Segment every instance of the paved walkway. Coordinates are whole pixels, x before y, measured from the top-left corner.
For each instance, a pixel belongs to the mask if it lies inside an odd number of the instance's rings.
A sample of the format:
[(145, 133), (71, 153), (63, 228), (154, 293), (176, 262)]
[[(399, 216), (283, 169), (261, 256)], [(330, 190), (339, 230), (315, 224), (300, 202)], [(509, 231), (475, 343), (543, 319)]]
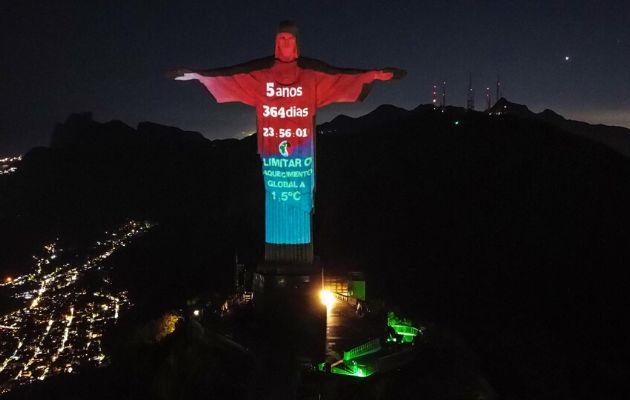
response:
[(333, 362), (342, 358), (344, 350), (346, 351), (367, 341), (381, 336), (386, 325), (386, 321), (375, 318), (366, 317), (360, 318), (357, 315), (354, 307), (344, 302), (336, 301), (327, 311), (326, 336), (326, 362)]

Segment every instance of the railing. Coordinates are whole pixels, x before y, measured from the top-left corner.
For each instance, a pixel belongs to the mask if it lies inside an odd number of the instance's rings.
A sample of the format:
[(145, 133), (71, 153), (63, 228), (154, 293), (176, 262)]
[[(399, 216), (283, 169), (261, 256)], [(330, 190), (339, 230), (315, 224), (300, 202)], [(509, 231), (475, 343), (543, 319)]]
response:
[(336, 299), (343, 302), (347, 303), (353, 306), (356, 306), (358, 301), (357, 299), (351, 296), (346, 295), (335, 292), (333, 294)]
[(416, 336), (421, 332), (419, 329), (412, 326), (406, 325), (399, 325), (393, 324), (395, 325), (390, 325), (395, 331), (397, 334), (405, 336)]
[(376, 338), (369, 341), (348, 351), (344, 351), (343, 361), (348, 361), (362, 356), (380, 351), (381, 349), (380, 339)]

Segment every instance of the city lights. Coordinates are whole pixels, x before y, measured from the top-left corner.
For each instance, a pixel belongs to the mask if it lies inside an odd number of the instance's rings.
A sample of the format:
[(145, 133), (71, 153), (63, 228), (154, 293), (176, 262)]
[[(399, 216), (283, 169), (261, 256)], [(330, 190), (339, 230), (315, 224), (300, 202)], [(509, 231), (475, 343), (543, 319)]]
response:
[[(11, 297), (22, 302), (22, 306), (0, 316), (0, 395), (18, 386), (45, 379), (56, 374), (76, 372), (79, 367), (100, 366), (108, 360), (101, 347), (101, 338), (111, 324), (116, 322), (120, 314), (131, 306), (127, 293), (113, 287), (104, 273), (107, 269), (103, 262), (123, 246), (152, 227), (151, 223), (130, 221), (107, 233), (83, 258), (66, 249), (58, 241), (44, 245), (42, 253), (33, 257), (34, 266), (32, 272), (24, 275), (4, 278), (0, 285)], [(88, 272), (92, 277), (99, 276), (98, 290), (88, 293), (84, 288), (84, 277)]]
[(7, 175), (13, 173), (17, 171), (17, 166), (22, 159), (21, 154), (20, 156), (0, 158), (0, 175)]

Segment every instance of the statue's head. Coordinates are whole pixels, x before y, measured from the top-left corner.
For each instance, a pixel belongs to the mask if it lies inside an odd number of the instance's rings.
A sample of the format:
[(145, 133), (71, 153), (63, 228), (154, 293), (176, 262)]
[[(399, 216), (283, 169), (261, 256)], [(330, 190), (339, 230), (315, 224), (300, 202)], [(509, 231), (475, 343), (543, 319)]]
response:
[(275, 51), (275, 58), (280, 61), (285, 62), (290, 62), (294, 61), (299, 57), (298, 44), (298, 30), (296, 25), (291, 21), (284, 21), (279, 24), (277, 29)]

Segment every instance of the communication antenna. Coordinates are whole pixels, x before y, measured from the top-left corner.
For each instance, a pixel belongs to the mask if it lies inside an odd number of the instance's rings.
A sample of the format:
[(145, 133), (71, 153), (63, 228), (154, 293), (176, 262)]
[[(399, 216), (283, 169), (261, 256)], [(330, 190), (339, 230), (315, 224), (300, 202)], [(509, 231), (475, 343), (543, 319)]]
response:
[(432, 94), (432, 99), (433, 109), (436, 109), (437, 107), (437, 85), (433, 85)]
[(491, 100), (491, 94), (490, 87), (487, 87), (486, 90), (486, 111), (490, 110), (492, 104)]
[(442, 101), (441, 105), (443, 111), (446, 106), (446, 81), (443, 81), (442, 84)]
[(472, 87), (472, 75), (469, 71), (469, 82), (467, 96), (467, 103), (466, 108), (469, 110), (473, 110), (475, 109), (474, 102), (474, 91)]
[(496, 89), (496, 102), (497, 100), (498, 102), (502, 95), (501, 90), (501, 85), (500, 76), (501, 75), (497, 74)]

